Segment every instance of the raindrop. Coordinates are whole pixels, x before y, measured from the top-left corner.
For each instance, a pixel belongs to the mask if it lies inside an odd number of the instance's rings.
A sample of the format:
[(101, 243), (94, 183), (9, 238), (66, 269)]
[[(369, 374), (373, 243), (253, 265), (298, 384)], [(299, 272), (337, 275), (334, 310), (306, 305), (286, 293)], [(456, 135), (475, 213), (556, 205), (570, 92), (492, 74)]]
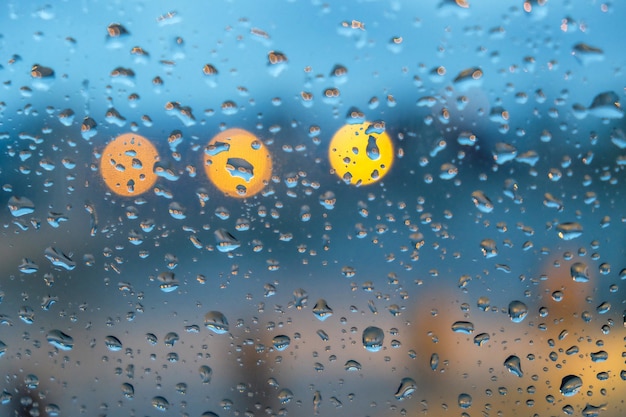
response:
[(583, 228), (581, 224), (577, 222), (568, 222), (564, 223), (561, 223), (557, 225), (556, 229), (559, 237), (564, 240), (571, 240), (581, 236), (583, 232)]
[(518, 300), (515, 300), (509, 303), (508, 310), (508, 314), (510, 318), (514, 323), (518, 323), (524, 320), (528, 313), (528, 309), (526, 305), (522, 302)]
[(383, 330), (377, 327), (371, 326), (366, 328), (363, 332), (362, 337), (362, 341), (363, 345), (368, 351), (375, 352), (379, 351), (383, 347), (384, 334)]
[(152, 399), (151, 403), (154, 408), (160, 411), (165, 412), (169, 409), (170, 405), (168, 401), (164, 397), (160, 396), (156, 396)]
[(507, 370), (514, 375), (521, 378), (523, 376), (523, 372), (521, 368), (521, 364), (520, 359), (519, 357), (515, 355), (511, 355), (504, 361), (504, 365)]
[(453, 323), (451, 328), (453, 332), (458, 333), (470, 334), (474, 332), (474, 325), (472, 322), (466, 321), (457, 321)]
[(204, 323), (207, 328), (217, 334), (223, 334), (229, 332), (229, 325), (225, 315), (218, 311), (209, 311), (205, 316)]
[(312, 310), (316, 317), (321, 321), (323, 321), (330, 317), (333, 313), (333, 311), (327, 304), (326, 300), (322, 299), (319, 299)]
[(163, 292), (167, 293), (172, 292), (178, 289), (179, 285), (179, 281), (175, 278), (175, 274), (170, 271), (164, 271), (159, 274), (157, 278), (159, 283), (159, 287)]
[(354, 360), (348, 360), (344, 365), (344, 369), (347, 371), (360, 371), (362, 367), (360, 363)]
[(105, 345), (109, 350), (114, 352), (116, 351), (120, 351), (122, 348), (122, 343), (117, 337), (109, 335), (105, 337)]
[(73, 349), (74, 343), (73, 338), (60, 330), (56, 329), (49, 331), (46, 337), (47, 341), (53, 346), (59, 349), (65, 351), (69, 351)]
[(401, 401), (410, 398), (417, 389), (417, 385), (415, 381), (411, 378), (406, 377), (402, 379), (400, 384), (395, 394), (394, 395), (396, 399)]
[(472, 397), (468, 394), (464, 393), (460, 393), (458, 397), (458, 406), (464, 409), (470, 408), (472, 404)]
[(199, 371), (200, 377), (203, 384), (207, 384), (211, 382), (212, 374), (212, 370), (209, 366), (205, 365), (201, 365), (203, 366), (200, 366)]
[(288, 348), (290, 344), (291, 340), (288, 336), (284, 335), (278, 335), (273, 338), (272, 342), (275, 349), (279, 351), (282, 351)]
[(567, 397), (572, 396), (578, 393), (581, 388), (583, 383), (581, 378), (575, 375), (568, 375), (562, 378), (561, 384), (559, 389), (562, 394)]

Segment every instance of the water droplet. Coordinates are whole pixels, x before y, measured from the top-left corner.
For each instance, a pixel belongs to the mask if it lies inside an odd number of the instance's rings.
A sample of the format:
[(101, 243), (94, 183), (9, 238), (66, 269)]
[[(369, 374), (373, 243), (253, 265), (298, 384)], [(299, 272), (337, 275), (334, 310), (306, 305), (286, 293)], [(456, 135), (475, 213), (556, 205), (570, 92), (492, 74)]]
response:
[(489, 213), (493, 211), (494, 206), (490, 199), (486, 195), (483, 191), (477, 190), (472, 193), (471, 198), (475, 205), (481, 212), (485, 213)]
[(360, 371), (362, 368), (361, 364), (358, 362), (354, 360), (348, 360), (344, 365), (344, 369), (347, 371), (352, 371), (350, 372), (356, 371)]
[(582, 235), (583, 231), (583, 227), (580, 223), (576, 222), (564, 222), (566, 223), (561, 223), (557, 225), (556, 229), (559, 237), (564, 240), (571, 240), (576, 238)]
[(406, 377), (402, 379), (400, 384), (395, 394), (394, 395), (396, 399), (401, 401), (410, 398), (417, 389), (417, 385), (415, 381), (411, 378)]
[(28, 198), (22, 197), (10, 196), (8, 203), (8, 207), (11, 213), (15, 217), (19, 217), (30, 214), (34, 213), (35, 206), (33, 202)]
[(73, 338), (60, 330), (56, 329), (49, 331), (46, 337), (47, 341), (53, 346), (59, 349), (65, 351), (69, 351), (73, 349), (74, 343)]
[(516, 158), (518, 153), (517, 149), (513, 146), (507, 143), (500, 142), (495, 145), (495, 148), (493, 152), (493, 156), (494, 160), (497, 164), (501, 165)]
[(562, 378), (561, 384), (559, 389), (563, 396), (569, 397), (574, 395), (578, 393), (581, 388), (583, 383), (581, 378), (575, 375), (568, 375)]
[(439, 356), (437, 353), (433, 353), (430, 358), (430, 366), (433, 371), (437, 370), (439, 363)]
[(74, 269), (76, 267), (76, 263), (72, 259), (66, 255), (61, 251), (53, 247), (47, 247), (44, 252), (44, 256), (55, 266), (61, 267), (64, 269), (69, 271)]
[(109, 350), (115, 352), (115, 351), (119, 351), (123, 348), (122, 343), (117, 337), (109, 335), (105, 337), (105, 345)]
[(218, 251), (225, 253), (230, 252), (235, 250), (241, 246), (240, 242), (231, 234), (227, 230), (223, 229), (217, 229), (214, 233)]
[(154, 408), (160, 411), (164, 412), (168, 410), (170, 406), (169, 402), (164, 397), (160, 396), (156, 396), (152, 399), (151, 403)]
[(586, 65), (595, 62), (600, 62), (604, 60), (604, 53), (602, 49), (589, 45), (585, 43), (579, 43), (573, 46), (572, 54), (581, 64)]
[(480, 244), (481, 250), (485, 258), (491, 258), (497, 256), (498, 252), (497, 246), (495, 240), (491, 239), (483, 239)]
[(488, 333), (480, 333), (474, 337), (474, 343), (478, 346), (482, 346), (490, 340), (490, 337)]
[(375, 352), (379, 351), (383, 347), (384, 334), (383, 330), (375, 326), (371, 326), (366, 328), (363, 332), (362, 337), (362, 341), (363, 345), (368, 351)]
[(157, 280), (159, 283), (159, 287), (163, 292), (167, 293), (172, 292), (178, 289), (179, 285), (179, 281), (175, 278), (175, 274), (170, 271), (165, 271), (158, 274)]
[(591, 105), (588, 109), (588, 113), (596, 117), (606, 119), (619, 119), (623, 118), (624, 114), (619, 101), (619, 97), (614, 91), (609, 91), (598, 94), (594, 99)]
[(523, 372), (521, 368), (521, 364), (520, 359), (519, 357), (515, 355), (511, 355), (504, 361), (504, 365), (507, 370), (514, 375), (521, 378), (523, 376)]
[(317, 318), (321, 321), (323, 321), (330, 317), (333, 313), (333, 311), (327, 304), (326, 300), (322, 299), (319, 299), (315, 305), (313, 309), (313, 312)]
[(590, 353), (590, 355), (592, 362), (596, 363), (601, 362), (608, 360), (608, 352), (601, 350), (602, 351), (594, 352)]
[(208, 365), (203, 365), (199, 367), (199, 372), (201, 380), (203, 384), (207, 384), (211, 382), (212, 374), (212, 370)]
[(290, 344), (291, 340), (288, 336), (284, 335), (278, 335), (273, 338), (272, 342), (275, 349), (279, 351), (282, 351), (288, 348)]
[(453, 332), (459, 333), (470, 334), (474, 332), (474, 325), (472, 322), (466, 321), (457, 321), (453, 323), (451, 327)]
[(219, 334), (223, 334), (229, 332), (229, 325), (225, 315), (218, 311), (209, 311), (205, 316), (204, 323), (207, 328), (215, 333)]
[(286, 388), (280, 390), (277, 396), (278, 399), (281, 404), (288, 404), (294, 397), (294, 395), (292, 391)]
[(134, 398), (134, 394), (135, 392), (134, 387), (132, 384), (128, 383), (122, 383), (121, 387), (122, 391), (123, 394), (125, 398), (130, 399)]
[(287, 57), (284, 53), (276, 51), (272, 51), (268, 53), (268, 68), (269, 74), (275, 77), (279, 76), (283, 71), (287, 69), (288, 65), (288, 61)]
[(460, 393), (458, 397), (458, 406), (464, 409), (470, 408), (472, 404), (472, 397), (468, 394), (464, 393)]
[(522, 302), (518, 300), (515, 300), (509, 303), (508, 309), (508, 313), (510, 318), (514, 323), (518, 323), (524, 320), (528, 313), (528, 309), (526, 305)]

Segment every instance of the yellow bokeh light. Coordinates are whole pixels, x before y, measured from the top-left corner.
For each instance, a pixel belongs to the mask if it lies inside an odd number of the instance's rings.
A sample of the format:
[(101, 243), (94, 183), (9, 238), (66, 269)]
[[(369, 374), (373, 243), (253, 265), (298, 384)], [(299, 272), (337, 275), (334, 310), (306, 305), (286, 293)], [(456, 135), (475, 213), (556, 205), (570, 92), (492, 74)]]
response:
[(139, 135), (131, 133), (126, 133), (117, 137), (106, 146), (102, 154), (100, 165), (100, 173), (105, 183), (114, 193), (124, 196), (137, 196), (147, 191), (155, 184), (157, 177), (153, 169), (154, 165), (159, 159), (157, 150), (149, 140)]
[(392, 165), (394, 157), (394, 152), (391, 139), (384, 129), (384, 122), (366, 122), (358, 124), (346, 124), (336, 132), (331, 141), (328, 154), (331, 166), (336, 175), (347, 183), (358, 186), (371, 184), (380, 180), (387, 174)]
[(207, 176), (218, 189), (228, 196), (240, 198), (250, 197), (261, 191), (269, 182), (272, 172), (272, 163), (271, 156), (264, 144), (255, 136), (246, 130), (234, 128), (223, 131), (211, 139), (204, 152), (204, 165)]

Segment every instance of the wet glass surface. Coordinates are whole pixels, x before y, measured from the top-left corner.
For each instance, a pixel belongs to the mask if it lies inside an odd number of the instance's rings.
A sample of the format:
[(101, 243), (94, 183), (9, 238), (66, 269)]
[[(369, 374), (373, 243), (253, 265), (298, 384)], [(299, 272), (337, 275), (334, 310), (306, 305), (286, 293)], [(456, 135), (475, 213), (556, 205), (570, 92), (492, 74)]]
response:
[(278, 0), (274, 1), (150, 2), (128, 1), (6, 2), (0, 6), (0, 185), (0, 258), (0, 414), (10, 416), (332, 416), (474, 415), (494, 416), (623, 416), (626, 390), (624, 180), (626, 137), (622, 105), (626, 85), (623, 46), (625, 3), (597, 1), (394, 0), (329, 2)]

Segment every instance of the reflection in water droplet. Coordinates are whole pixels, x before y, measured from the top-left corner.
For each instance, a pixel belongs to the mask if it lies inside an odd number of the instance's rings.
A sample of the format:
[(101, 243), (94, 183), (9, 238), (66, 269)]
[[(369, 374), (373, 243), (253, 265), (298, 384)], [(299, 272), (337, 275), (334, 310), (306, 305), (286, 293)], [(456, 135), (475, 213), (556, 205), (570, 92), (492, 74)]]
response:
[(583, 262), (576, 262), (571, 265), (570, 270), (571, 275), (572, 279), (576, 282), (588, 282), (590, 278), (589, 277), (589, 273), (587, 264)]
[(522, 322), (528, 313), (528, 309), (526, 305), (522, 302), (518, 300), (515, 300), (509, 303), (508, 312), (509, 316), (513, 322), (517, 323)]
[(273, 338), (272, 342), (275, 349), (279, 351), (282, 351), (288, 348), (290, 344), (291, 340), (288, 336), (284, 335), (278, 335)]
[(561, 384), (559, 389), (562, 394), (567, 397), (572, 396), (578, 393), (583, 383), (581, 378), (575, 375), (568, 375), (562, 378)]
[(460, 393), (458, 397), (458, 406), (464, 409), (470, 408), (472, 404), (472, 397), (468, 394), (464, 393)]
[(219, 334), (223, 334), (229, 332), (229, 325), (225, 315), (218, 311), (209, 311), (205, 316), (204, 323), (207, 328), (215, 333)]
[(313, 312), (317, 318), (321, 321), (323, 321), (330, 317), (333, 313), (333, 311), (327, 304), (326, 300), (322, 299), (319, 299), (315, 305), (313, 309)]
[(227, 230), (223, 229), (217, 229), (214, 233), (218, 251), (225, 253), (233, 251), (241, 246), (240, 242), (231, 234)]
[(225, 165), (225, 169), (229, 172), (231, 176), (241, 178), (247, 182), (250, 182), (254, 176), (254, 167), (249, 162), (242, 158), (228, 158)]
[(73, 349), (74, 343), (73, 338), (60, 330), (55, 329), (48, 332), (46, 337), (48, 342), (53, 346), (59, 349), (65, 351), (69, 351)]
[(474, 325), (472, 322), (466, 321), (457, 321), (452, 324), (452, 331), (458, 333), (470, 334), (474, 332)]
[(122, 392), (124, 396), (128, 399), (130, 399), (134, 398), (134, 394), (135, 392), (134, 387), (132, 384), (128, 383), (123, 383), (121, 387), (122, 387)]
[(212, 374), (212, 370), (209, 366), (205, 365), (201, 365), (203, 366), (200, 366), (199, 371), (200, 377), (203, 384), (207, 384), (211, 382)]
[(581, 224), (577, 222), (564, 222), (566, 223), (561, 223), (557, 225), (556, 229), (559, 237), (564, 240), (571, 240), (581, 236), (583, 232), (583, 228)]
[(152, 399), (151, 403), (154, 408), (160, 411), (164, 412), (168, 410), (170, 406), (169, 402), (163, 397), (161, 396), (156, 396)]
[(371, 134), (368, 138), (368, 142), (366, 148), (366, 153), (369, 159), (373, 161), (378, 160), (380, 157), (380, 151), (376, 144), (376, 137), (372, 135)]
[(294, 395), (292, 391), (286, 388), (280, 390), (277, 396), (278, 399), (281, 404), (287, 404), (293, 399)]
[(507, 370), (514, 375), (521, 378), (523, 376), (523, 372), (521, 368), (521, 364), (520, 359), (519, 357), (515, 355), (511, 355), (504, 361), (504, 365)]
[(116, 351), (120, 351), (122, 348), (122, 343), (117, 337), (109, 335), (105, 337), (105, 345), (109, 350), (114, 352)]
[(61, 267), (64, 269), (69, 271), (74, 269), (76, 267), (76, 263), (72, 259), (66, 255), (61, 251), (53, 247), (47, 247), (43, 255), (55, 266)]
[(362, 341), (363, 345), (368, 351), (375, 352), (379, 351), (383, 347), (384, 334), (383, 330), (377, 327), (371, 326), (366, 328), (363, 332), (362, 337)]
[(439, 356), (437, 353), (433, 353), (430, 358), (430, 366), (433, 371), (437, 370), (439, 363)]
[(477, 190), (472, 193), (471, 198), (475, 205), (481, 212), (485, 213), (489, 213), (493, 211), (494, 206), (490, 199), (486, 195), (483, 191)]
[(401, 401), (410, 398), (417, 389), (417, 385), (415, 381), (411, 378), (406, 377), (402, 379), (400, 384), (395, 394), (394, 395), (396, 399)]

